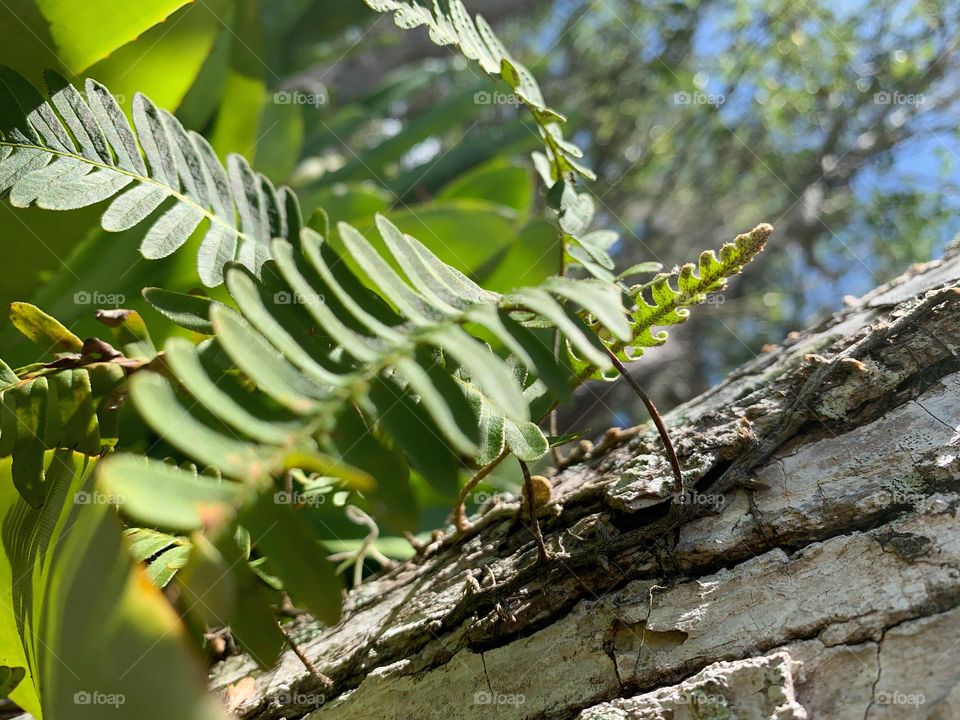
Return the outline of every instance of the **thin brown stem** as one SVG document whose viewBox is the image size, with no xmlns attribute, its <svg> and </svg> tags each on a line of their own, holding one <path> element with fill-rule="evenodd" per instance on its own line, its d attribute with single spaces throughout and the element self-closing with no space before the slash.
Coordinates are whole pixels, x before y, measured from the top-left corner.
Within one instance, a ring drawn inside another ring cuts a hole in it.
<svg viewBox="0 0 960 720">
<path fill-rule="evenodd" d="M 466 498 L 476 485 L 484 479 L 509 453 L 509 449 L 505 448 L 496 459 L 478 470 L 465 485 L 462 489 L 458 498 L 457 504 L 454 510 L 454 523 L 458 534 L 464 532 L 469 529 L 470 524 L 466 517 L 465 508 Z"/>
<path fill-rule="evenodd" d="M 605 348 L 613 364 L 622 376 L 640 398 L 645 406 L 658 431 L 665 448 L 677 485 L 678 491 L 683 492 L 683 482 L 682 473 L 676 452 L 666 426 L 659 411 L 635 378 L 631 376 L 627 369 L 612 350 Z"/>
<path fill-rule="evenodd" d="M 518 458 L 518 462 L 522 472 L 524 480 L 524 494 L 532 531 L 534 535 L 537 546 L 539 558 L 541 562 L 546 562 L 551 558 L 545 544 L 537 516 L 537 509 L 534 494 L 533 484 L 530 472 L 526 463 Z"/>
<path fill-rule="evenodd" d="M 287 629 L 277 620 L 277 625 L 285 640 L 307 670 L 321 682 L 327 692 L 332 690 L 335 686 L 331 678 L 320 672 L 310 660 L 304 651 L 299 646 Z"/>
</svg>

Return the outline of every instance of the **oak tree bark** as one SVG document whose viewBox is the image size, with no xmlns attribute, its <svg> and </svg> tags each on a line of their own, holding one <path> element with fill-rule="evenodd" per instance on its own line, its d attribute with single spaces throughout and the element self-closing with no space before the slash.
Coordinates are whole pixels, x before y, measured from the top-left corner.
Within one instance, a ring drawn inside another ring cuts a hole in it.
<svg viewBox="0 0 960 720">
<path fill-rule="evenodd" d="M 960 718 L 960 531 L 956 519 L 960 497 L 960 256 L 919 266 L 740 368 L 716 387 L 667 415 L 684 469 L 684 489 L 675 487 L 656 434 L 647 427 L 612 433 L 593 449 L 582 448 L 554 477 L 554 500 L 539 516 L 552 561 L 541 563 L 525 516 L 509 501 L 491 507 L 464 538 L 441 537 L 419 557 L 351 591 L 342 623 L 333 628 L 301 627 L 301 648 L 333 687 L 321 683 L 291 651 L 274 671 L 260 672 L 244 657 L 233 658 L 214 669 L 212 687 L 230 693 L 240 717 L 260 720 L 287 717 L 333 720 L 528 718 L 602 719 L 763 718 L 791 719 Z"/>
</svg>

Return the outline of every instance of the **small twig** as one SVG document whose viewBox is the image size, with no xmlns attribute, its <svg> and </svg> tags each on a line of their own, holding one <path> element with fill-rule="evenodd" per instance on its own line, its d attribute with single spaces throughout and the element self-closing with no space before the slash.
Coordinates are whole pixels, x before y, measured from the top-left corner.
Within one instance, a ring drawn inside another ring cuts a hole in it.
<svg viewBox="0 0 960 720">
<path fill-rule="evenodd" d="M 461 491 L 454 512 L 454 522 L 457 534 L 463 533 L 470 528 L 470 524 L 466 518 L 465 509 L 466 498 L 476 485 L 484 479 L 508 454 L 509 450 L 505 448 L 496 459 L 476 472 L 466 484 Z"/>
<path fill-rule="evenodd" d="M 537 516 L 537 509 L 532 479 L 529 469 L 526 463 L 518 458 L 518 462 L 522 471 L 524 480 L 524 494 L 532 531 L 536 541 L 540 562 L 545 562 L 550 560 L 550 554 L 545 545 L 542 533 Z"/>
<path fill-rule="evenodd" d="M 324 688 L 324 690 L 328 692 L 333 690 L 335 686 L 331 678 L 319 671 L 311 661 L 286 628 L 278 621 L 276 621 L 278 627 L 285 640 L 307 670 L 320 681 Z"/>
<path fill-rule="evenodd" d="M 640 398 L 645 406 L 658 431 L 665 448 L 677 485 L 678 491 L 683 491 L 683 482 L 682 473 L 676 452 L 661 414 L 636 379 L 632 377 L 626 368 L 613 351 L 606 347 L 605 349 L 613 364 L 622 376 Z"/>
</svg>

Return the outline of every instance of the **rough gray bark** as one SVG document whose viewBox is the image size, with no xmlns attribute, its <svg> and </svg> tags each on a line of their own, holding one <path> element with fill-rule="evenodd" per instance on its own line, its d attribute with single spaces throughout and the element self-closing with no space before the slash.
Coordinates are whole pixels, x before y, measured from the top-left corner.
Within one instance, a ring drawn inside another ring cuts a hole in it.
<svg viewBox="0 0 960 720">
<path fill-rule="evenodd" d="M 605 442 L 571 462 L 554 477 L 555 500 L 540 513 L 545 538 L 556 559 L 540 564 L 530 529 L 511 503 L 492 506 L 463 539 L 440 538 L 421 556 L 352 591 L 339 627 L 302 627 L 303 648 L 334 687 L 326 690 L 291 652 L 274 671 L 263 673 L 242 657 L 216 667 L 212 683 L 219 690 L 246 686 L 250 692 L 233 692 L 237 715 L 246 718 L 308 717 L 314 720 L 413 718 L 577 718 L 584 720 L 675 718 L 960 718 L 960 530 L 955 522 L 960 499 L 960 315 L 960 256 L 918 267 L 734 372 L 726 381 L 667 416 L 685 471 L 685 491 L 674 488 L 656 436 L 647 428 L 609 434 Z"/>
</svg>

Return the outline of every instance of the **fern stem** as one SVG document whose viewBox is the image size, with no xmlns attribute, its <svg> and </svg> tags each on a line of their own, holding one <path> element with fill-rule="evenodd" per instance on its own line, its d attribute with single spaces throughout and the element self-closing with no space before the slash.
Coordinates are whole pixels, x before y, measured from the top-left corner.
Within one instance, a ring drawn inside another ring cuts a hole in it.
<svg viewBox="0 0 960 720">
<path fill-rule="evenodd" d="M 457 504 L 454 510 L 454 523 L 458 534 L 465 532 L 470 528 L 470 524 L 466 517 L 465 508 L 466 498 L 476 485 L 480 482 L 501 462 L 509 455 L 509 450 L 505 447 L 496 459 L 479 469 L 463 487 L 458 498 Z"/>
<path fill-rule="evenodd" d="M 665 448 L 677 485 L 678 491 L 683 491 L 683 483 L 682 472 L 676 452 L 662 416 L 652 401 L 635 378 L 629 372 L 613 351 L 607 348 L 606 351 L 615 367 L 643 402 L 658 431 Z"/>
<path fill-rule="evenodd" d="M 300 646 L 293 638 L 290 632 L 277 620 L 277 625 L 286 642 L 304 666 L 316 679 L 320 681 L 325 691 L 328 692 L 334 689 L 335 685 L 331 678 L 319 671 Z"/>
<path fill-rule="evenodd" d="M 550 555 L 545 545 L 542 533 L 537 516 L 537 511 L 532 480 L 529 468 L 526 463 L 518 458 L 518 462 L 522 471 L 524 480 L 524 495 L 531 527 L 537 546 L 539 561 L 544 562 L 549 561 Z"/>
</svg>

